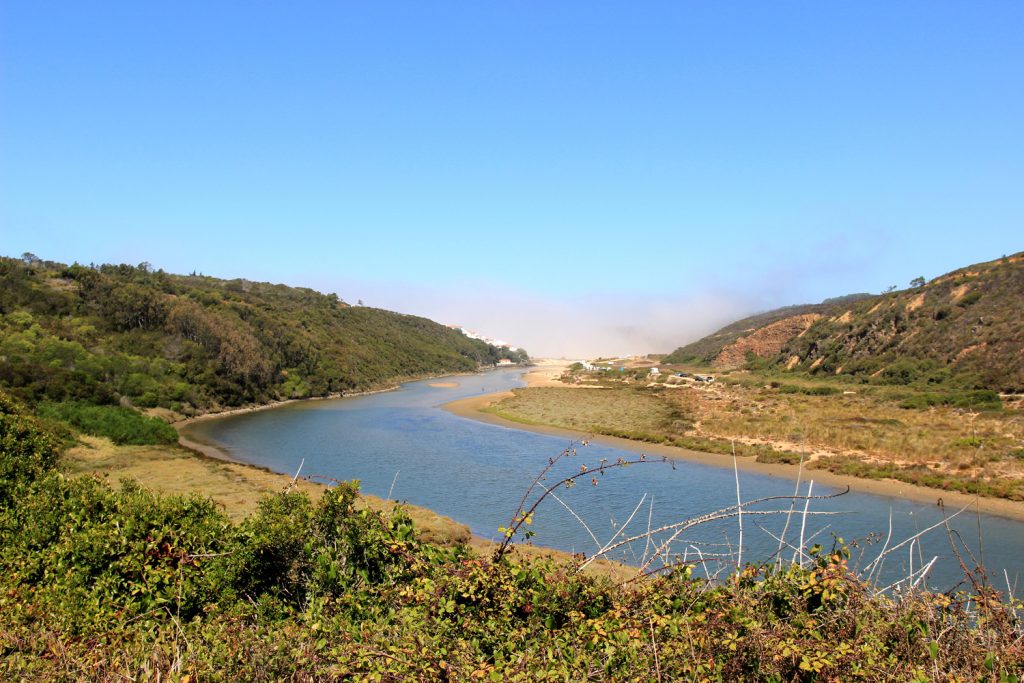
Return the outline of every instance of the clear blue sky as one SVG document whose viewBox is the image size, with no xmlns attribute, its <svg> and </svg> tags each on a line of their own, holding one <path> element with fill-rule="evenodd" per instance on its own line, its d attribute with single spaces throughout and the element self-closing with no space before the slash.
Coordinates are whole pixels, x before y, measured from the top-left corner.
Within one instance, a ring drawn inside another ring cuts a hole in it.
<svg viewBox="0 0 1024 683">
<path fill-rule="evenodd" d="M 538 352 L 571 354 L 665 351 L 745 311 L 860 291 L 873 291 L 1024 249 L 1024 2 L 697 3 L 355 2 L 42 3 L 1 1 L 0 6 L 0 253 L 67 261 L 152 263 L 167 270 L 309 285 L 345 298 L 473 326 Z"/>
</svg>

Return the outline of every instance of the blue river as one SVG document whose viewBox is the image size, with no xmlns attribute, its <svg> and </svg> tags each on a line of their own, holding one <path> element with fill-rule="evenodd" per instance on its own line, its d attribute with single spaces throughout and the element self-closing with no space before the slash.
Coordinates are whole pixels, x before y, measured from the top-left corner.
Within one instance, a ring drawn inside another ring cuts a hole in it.
<svg viewBox="0 0 1024 683">
<path fill-rule="evenodd" d="M 457 417 L 440 407 L 453 400 L 522 386 L 521 368 L 407 383 L 396 391 L 342 399 L 291 403 L 274 409 L 197 422 L 186 428 L 187 437 L 217 446 L 236 460 L 293 475 L 302 463 L 302 474 L 327 479 L 360 480 L 363 492 L 427 507 L 465 524 L 478 536 L 498 539 L 536 475 L 571 444 L 567 439 Z M 533 543 L 590 556 L 604 545 L 736 505 L 736 479 L 725 455 L 722 468 L 679 460 L 646 462 L 579 478 L 575 487 L 558 486 L 537 511 L 531 527 Z M 952 545 L 969 568 L 983 562 L 996 586 L 1005 589 L 1007 576 L 1013 586 L 1024 571 L 1024 523 L 979 513 L 971 509 L 948 521 L 952 534 L 942 526 L 887 553 L 871 577 L 880 588 L 907 577 L 937 557 L 924 582 L 930 589 L 951 589 L 965 577 Z M 890 549 L 944 519 L 937 505 L 850 491 L 847 495 L 806 503 L 811 514 L 790 516 L 781 557 L 791 559 L 803 533 L 804 547 L 819 544 L 828 550 L 837 535 L 853 546 L 850 564 L 866 575 L 883 548 Z M 657 568 L 664 559 L 701 563 L 712 574 L 738 558 L 740 524 L 735 516 L 686 529 L 665 545 L 674 530 L 622 545 L 607 557 L 635 565 Z M 791 509 L 792 500 L 775 500 L 744 509 L 742 561 L 769 560 L 777 555 L 787 516 L 755 513 Z M 585 466 L 592 472 L 602 460 L 636 459 L 643 448 L 625 450 L 591 442 L 587 447 L 576 443 L 576 456 L 559 459 L 542 484 L 550 486 Z M 740 472 L 739 483 L 742 500 L 794 495 L 794 480 Z M 835 489 L 814 485 L 813 495 L 837 493 Z M 453 388 L 429 386 L 443 381 L 459 384 Z M 815 474 L 807 470 L 802 493 Z M 802 513 L 806 502 L 799 500 L 795 512 Z"/>
</svg>

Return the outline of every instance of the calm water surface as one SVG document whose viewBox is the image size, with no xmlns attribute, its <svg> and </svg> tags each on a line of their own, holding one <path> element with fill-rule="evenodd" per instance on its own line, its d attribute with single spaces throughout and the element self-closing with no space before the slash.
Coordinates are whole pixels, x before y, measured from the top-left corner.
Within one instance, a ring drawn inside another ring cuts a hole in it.
<svg viewBox="0 0 1024 683">
<path fill-rule="evenodd" d="M 431 387 L 432 380 L 409 383 L 396 392 L 334 400 L 294 403 L 280 408 L 196 423 L 188 428 L 188 437 L 216 445 L 238 460 L 292 475 L 303 461 L 302 474 L 361 482 L 363 492 L 422 505 L 468 525 L 476 535 L 494 539 L 516 509 L 526 488 L 545 464 L 570 444 L 564 439 L 460 418 L 441 409 L 442 404 L 461 398 L 522 386 L 521 370 L 512 369 L 445 379 L 459 384 L 456 388 Z M 586 477 L 573 489 L 558 489 L 557 496 L 586 522 L 590 533 L 556 501 L 549 498 L 536 515 L 534 543 L 589 555 L 597 549 L 591 534 L 606 543 L 644 500 L 624 534 L 629 535 L 731 506 L 737 501 L 733 469 L 675 461 L 675 465 L 649 462 L 599 476 L 596 488 Z M 811 501 L 810 510 L 840 514 L 807 518 L 805 541 L 831 547 L 833 533 L 856 543 L 851 563 L 864 565 L 878 554 L 892 524 L 891 546 L 942 520 L 937 506 L 888 497 L 852 492 L 836 499 Z M 1024 523 L 967 511 L 949 524 L 1004 586 L 1003 569 L 1013 583 L 1024 571 Z M 949 588 L 963 576 L 942 528 L 890 554 L 883 565 L 884 581 L 894 581 L 939 555 L 928 582 L 934 588 Z M 673 548 L 690 559 L 734 552 L 739 537 L 736 519 L 700 526 L 677 540 Z M 777 550 L 784 517 L 748 515 L 744 522 L 744 560 L 765 559 Z M 548 478 L 551 483 L 587 464 L 592 470 L 601 459 L 636 458 L 638 453 L 592 443 Z M 742 499 L 793 495 L 793 480 L 740 472 Z M 638 565 L 650 548 L 642 542 L 621 549 L 614 558 Z M 789 509 L 788 500 L 757 506 L 758 510 Z M 795 519 L 786 540 L 799 541 L 800 525 Z M 814 494 L 835 493 L 835 489 L 815 485 Z M 880 542 L 868 543 L 872 534 L 881 536 Z"/>
</svg>

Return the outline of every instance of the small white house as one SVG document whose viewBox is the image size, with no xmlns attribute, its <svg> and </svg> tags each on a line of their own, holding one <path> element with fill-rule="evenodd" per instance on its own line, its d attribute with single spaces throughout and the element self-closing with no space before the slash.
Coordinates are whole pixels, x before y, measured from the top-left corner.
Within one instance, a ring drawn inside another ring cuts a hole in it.
<svg viewBox="0 0 1024 683">
<path fill-rule="evenodd" d="M 652 367 L 648 373 L 652 376 L 656 376 L 661 374 L 659 368 L 655 367 Z"/>
<path fill-rule="evenodd" d="M 513 365 L 513 361 L 511 359 L 507 358 L 502 358 L 497 361 L 497 366 L 508 366 Z"/>
</svg>

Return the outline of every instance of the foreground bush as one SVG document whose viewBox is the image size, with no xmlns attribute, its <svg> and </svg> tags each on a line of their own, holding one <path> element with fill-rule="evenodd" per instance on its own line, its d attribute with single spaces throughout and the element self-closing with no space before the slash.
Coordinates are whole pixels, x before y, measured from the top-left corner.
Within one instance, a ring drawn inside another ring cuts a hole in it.
<svg viewBox="0 0 1024 683">
<path fill-rule="evenodd" d="M 1024 657 L 1014 603 L 981 584 L 970 595 L 914 593 L 896 598 L 878 596 L 847 569 L 844 548 L 816 553 L 808 567 L 747 567 L 722 584 L 711 584 L 681 567 L 667 575 L 619 585 L 607 578 L 578 575 L 570 564 L 506 559 L 495 562 L 421 543 L 401 509 L 390 515 L 355 509 L 356 486 L 340 485 L 315 504 L 303 495 L 286 492 L 268 498 L 254 516 L 235 527 L 211 503 L 195 498 L 159 498 L 133 485 L 115 491 L 92 479 L 69 481 L 53 470 L 51 445 L 30 420 L 13 411 L 0 414 L 0 427 L 16 419 L 22 430 L 4 441 L 0 461 L 10 495 L 0 515 L 0 679 L 5 680 L 335 680 L 420 681 L 655 680 L 972 680 L 1017 681 Z"/>
</svg>

